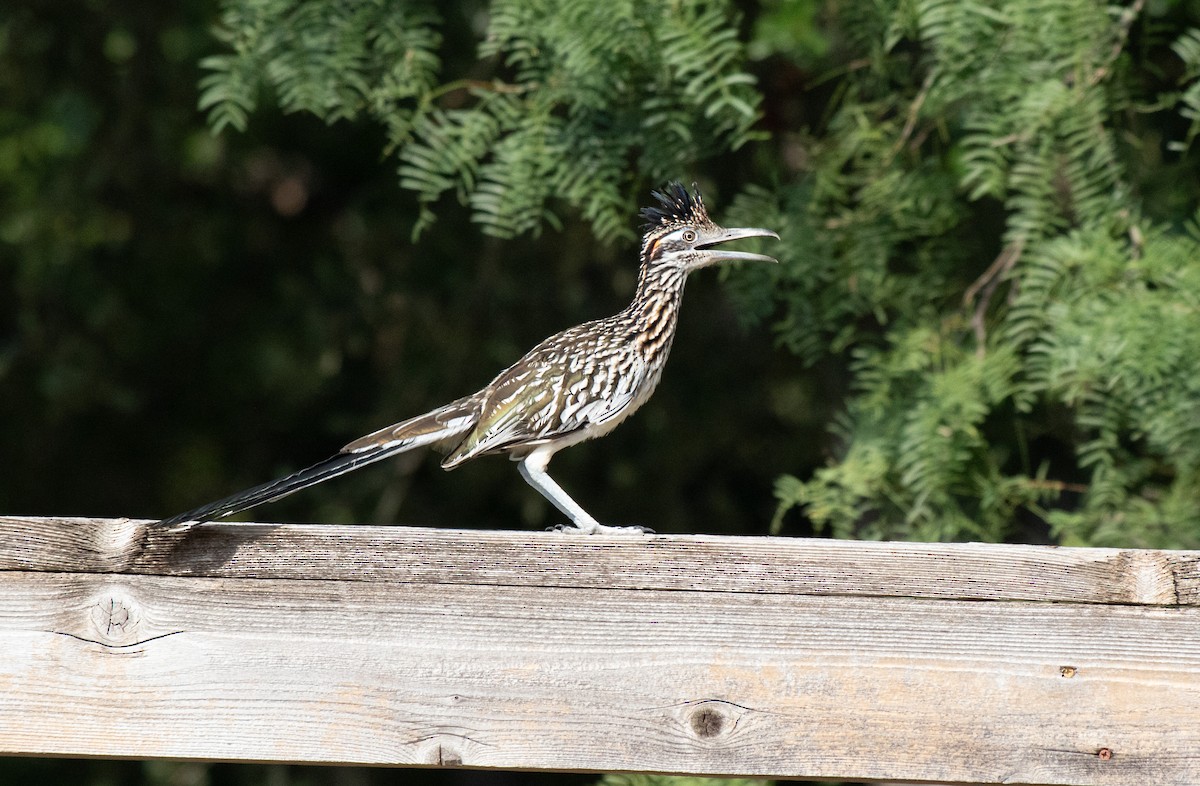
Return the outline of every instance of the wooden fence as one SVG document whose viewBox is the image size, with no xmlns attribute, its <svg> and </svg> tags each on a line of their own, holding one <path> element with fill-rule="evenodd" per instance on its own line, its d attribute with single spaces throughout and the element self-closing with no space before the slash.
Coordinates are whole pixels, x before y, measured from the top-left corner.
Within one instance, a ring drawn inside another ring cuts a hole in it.
<svg viewBox="0 0 1200 786">
<path fill-rule="evenodd" d="M 567 537 L 559 534 L 410 528 L 220 524 L 172 534 L 135 520 L 0 517 L 0 754 L 266 761 L 550 770 L 1033 784 L 1200 784 L 1200 553 L 968 544 L 956 545 L 700 536 Z"/>
</svg>

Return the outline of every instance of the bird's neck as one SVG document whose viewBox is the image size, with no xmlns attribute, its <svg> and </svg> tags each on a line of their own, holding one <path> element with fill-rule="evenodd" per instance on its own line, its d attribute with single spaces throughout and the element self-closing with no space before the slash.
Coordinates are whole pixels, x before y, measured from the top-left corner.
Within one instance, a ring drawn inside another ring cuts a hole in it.
<svg viewBox="0 0 1200 786">
<path fill-rule="evenodd" d="M 646 362 L 651 364 L 664 363 L 674 337 L 683 292 L 687 277 L 686 272 L 677 268 L 653 267 L 643 262 L 639 274 L 638 286 L 633 300 L 626 312 L 634 328 L 636 346 Z"/>
</svg>

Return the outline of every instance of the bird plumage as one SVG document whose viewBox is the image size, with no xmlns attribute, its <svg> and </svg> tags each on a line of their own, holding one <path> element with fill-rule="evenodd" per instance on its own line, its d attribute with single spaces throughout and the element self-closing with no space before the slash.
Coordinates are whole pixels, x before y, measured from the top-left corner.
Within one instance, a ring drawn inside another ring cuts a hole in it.
<svg viewBox="0 0 1200 786">
<path fill-rule="evenodd" d="M 608 433 L 646 401 L 658 384 L 674 337 L 684 285 L 689 271 L 725 260 L 775 261 L 762 255 L 711 249 L 716 244 L 745 237 L 778 237 L 772 231 L 757 229 L 723 229 L 710 220 L 699 192 L 691 192 L 674 182 L 662 192 L 653 192 L 660 205 L 643 209 L 644 228 L 637 290 L 630 305 L 615 315 L 581 324 L 545 339 L 479 391 L 427 413 L 379 430 L 349 443 L 335 456 L 288 476 L 159 522 L 165 525 L 207 521 L 232 515 L 376 461 L 422 446 L 442 443 L 451 447 L 442 464 L 447 470 L 478 456 L 504 452 L 519 462 L 522 476 L 573 521 L 575 530 L 590 532 L 627 530 L 600 525 L 557 486 L 544 469 L 556 450 Z"/>
</svg>

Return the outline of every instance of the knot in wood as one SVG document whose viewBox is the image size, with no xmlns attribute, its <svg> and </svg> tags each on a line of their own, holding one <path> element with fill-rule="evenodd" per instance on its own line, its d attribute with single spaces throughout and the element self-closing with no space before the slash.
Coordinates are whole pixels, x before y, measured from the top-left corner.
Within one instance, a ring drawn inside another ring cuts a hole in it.
<svg viewBox="0 0 1200 786">
<path fill-rule="evenodd" d="M 726 726 L 726 719 L 723 713 L 711 706 L 701 706 L 690 715 L 690 724 L 693 731 L 698 737 L 705 738 L 714 737 L 722 733 Z"/>
<path fill-rule="evenodd" d="M 726 743 L 735 732 L 746 716 L 754 712 L 752 708 L 722 699 L 707 698 L 685 702 L 675 707 L 675 721 L 690 738 L 720 744 Z"/>
<path fill-rule="evenodd" d="M 136 641 L 140 619 L 140 614 L 136 604 L 123 592 L 117 589 L 97 597 L 90 609 L 90 619 L 93 630 L 98 634 L 97 642 L 111 646 L 122 646 Z"/>
<path fill-rule="evenodd" d="M 462 765 L 462 755 L 458 750 L 444 746 L 442 743 L 438 743 L 436 753 L 436 764 L 440 766 L 457 767 Z"/>
<path fill-rule="evenodd" d="M 437 730 L 421 740 L 422 744 L 421 760 L 427 764 L 442 767 L 462 767 L 469 753 L 469 749 L 474 741 L 470 735 L 457 730 Z"/>
</svg>

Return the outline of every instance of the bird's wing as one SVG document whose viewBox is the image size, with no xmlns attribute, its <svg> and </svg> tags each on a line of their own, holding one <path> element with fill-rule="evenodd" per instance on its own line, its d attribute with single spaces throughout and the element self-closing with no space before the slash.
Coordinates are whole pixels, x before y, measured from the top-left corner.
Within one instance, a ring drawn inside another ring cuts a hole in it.
<svg viewBox="0 0 1200 786">
<path fill-rule="evenodd" d="M 644 363 L 635 355 L 623 352 L 619 358 L 591 347 L 590 352 L 580 357 L 567 357 L 555 352 L 532 352 L 500 375 L 485 390 L 485 397 L 478 421 L 442 463 L 448 469 L 475 456 L 524 444 L 537 444 L 593 428 L 604 434 L 604 424 L 623 417 L 637 398 L 644 375 Z"/>
</svg>

